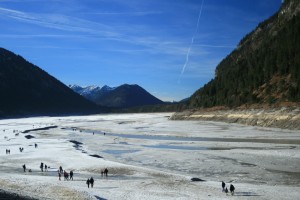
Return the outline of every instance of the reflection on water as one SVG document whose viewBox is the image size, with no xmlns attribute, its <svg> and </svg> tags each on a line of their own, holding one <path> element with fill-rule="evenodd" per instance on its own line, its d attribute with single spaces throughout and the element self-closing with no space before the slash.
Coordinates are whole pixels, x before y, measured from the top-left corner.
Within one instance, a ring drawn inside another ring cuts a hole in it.
<svg viewBox="0 0 300 200">
<path fill-rule="evenodd" d="M 158 145 L 141 145 L 144 147 L 151 148 L 166 149 L 181 150 L 206 150 L 209 148 L 203 147 L 199 147 L 185 146 L 181 146 L 169 145 L 165 144 L 162 144 Z"/>
<path fill-rule="evenodd" d="M 140 139 L 151 140 L 157 140 L 186 141 L 205 141 L 224 142 L 239 142 L 258 143 L 264 143 L 283 144 L 300 144 L 300 140 L 292 140 L 272 139 L 266 139 L 242 138 L 219 138 L 199 137 L 187 137 L 171 136 L 167 136 L 147 135 L 125 134 L 111 133 L 106 133 L 107 136 L 114 136 L 124 138 Z M 100 133 L 102 133 L 101 130 Z"/>
<path fill-rule="evenodd" d="M 113 155 L 128 153 L 134 153 L 140 151 L 138 150 L 116 150 L 108 149 L 101 152 L 103 152 L 109 154 L 115 154 Z"/>
</svg>

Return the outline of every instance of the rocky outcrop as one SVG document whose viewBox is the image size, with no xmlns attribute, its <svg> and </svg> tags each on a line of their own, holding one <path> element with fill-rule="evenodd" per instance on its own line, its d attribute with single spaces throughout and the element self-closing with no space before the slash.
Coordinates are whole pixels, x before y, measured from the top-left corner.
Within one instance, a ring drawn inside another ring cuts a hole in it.
<svg viewBox="0 0 300 200">
<path fill-rule="evenodd" d="M 214 121 L 218 121 L 232 123 L 237 123 L 254 126 L 269 127 L 300 130 L 300 106 L 295 108 L 278 108 L 270 109 L 272 108 L 266 109 L 250 109 L 218 110 L 212 110 L 214 111 L 206 110 L 192 110 L 176 113 L 169 119 L 174 120 L 197 120 Z"/>
</svg>

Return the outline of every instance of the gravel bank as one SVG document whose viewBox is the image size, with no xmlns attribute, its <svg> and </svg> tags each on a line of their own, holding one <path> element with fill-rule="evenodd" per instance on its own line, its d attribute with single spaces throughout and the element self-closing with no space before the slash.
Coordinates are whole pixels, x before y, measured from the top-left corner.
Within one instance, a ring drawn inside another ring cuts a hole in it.
<svg viewBox="0 0 300 200">
<path fill-rule="evenodd" d="M 218 121 L 232 123 L 237 123 L 254 126 L 268 127 L 297 130 L 300 130 L 300 108 L 288 108 L 260 109 L 246 109 L 224 110 L 209 111 L 203 110 L 192 110 L 176 113 L 169 119 L 173 120 L 197 120 L 214 121 Z"/>
</svg>

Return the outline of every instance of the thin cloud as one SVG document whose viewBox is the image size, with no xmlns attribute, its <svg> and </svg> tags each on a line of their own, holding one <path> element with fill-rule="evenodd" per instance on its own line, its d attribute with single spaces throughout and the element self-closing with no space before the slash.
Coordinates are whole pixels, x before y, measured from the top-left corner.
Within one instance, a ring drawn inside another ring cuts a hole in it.
<svg viewBox="0 0 300 200">
<path fill-rule="evenodd" d="M 202 47 L 217 48 L 230 48 L 228 49 L 236 48 L 236 46 L 230 45 L 215 45 L 201 44 L 193 44 L 196 46 Z"/>
<path fill-rule="evenodd" d="M 65 16 L 66 15 L 50 14 L 35 14 L 27 13 L 15 10 L 0 7 L 0 14 L 4 15 L 5 17 L 9 17 L 22 22 L 25 22 L 44 27 L 67 31 L 72 32 L 70 31 L 82 32 L 92 34 L 101 34 L 102 36 L 113 37 L 120 35 L 108 29 L 110 28 L 102 24 L 97 23 L 77 18 Z M 92 28 L 90 27 L 96 27 L 99 29 Z"/>
<path fill-rule="evenodd" d="M 155 11 L 141 11 L 137 12 L 85 12 L 81 14 L 101 15 L 127 15 L 140 16 L 149 15 L 160 14 L 163 12 Z"/>
<path fill-rule="evenodd" d="M 80 35 L 58 34 L 0 34 L 0 38 L 14 38 L 18 39 L 27 38 L 65 38 L 86 38 L 90 36 L 86 35 Z"/>
<path fill-rule="evenodd" d="M 102 39 L 115 41 L 119 41 L 132 44 L 138 45 L 142 45 L 152 49 L 152 52 L 156 51 L 161 52 L 170 53 L 171 48 L 166 46 L 163 40 L 157 37 L 146 37 L 132 36 L 130 31 L 135 28 L 130 27 L 126 30 L 122 29 L 122 34 L 115 30 L 111 27 L 106 25 L 78 18 L 55 14 L 35 14 L 23 12 L 16 10 L 9 9 L 0 7 L 0 14 L 7 18 L 8 17 L 18 21 L 28 23 L 39 26 L 43 27 L 56 29 L 65 31 L 70 32 L 84 33 L 89 35 L 81 35 L 77 36 L 71 35 L 70 37 L 86 37 L 98 39 Z M 0 35 L 0 37 L 22 38 L 37 37 L 69 37 L 70 34 L 62 35 L 53 35 L 49 34 L 43 35 L 44 34 L 36 35 L 27 35 Z M 172 41 L 168 42 L 172 44 Z M 173 50 L 171 53 L 175 53 Z"/>
<path fill-rule="evenodd" d="M 67 34 L 24 34 L 0 35 L 1 38 L 44 38 L 62 38 L 66 39 L 73 38 L 79 38 L 82 40 L 88 39 L 103 40 L 107 40 L 141 46 L 137 50 L 123 49 L 123 53 L 131 53 L 129 54 L 144 52 L 152 54 L 163 54 L 179 56 L 184 56 L 186 52 L 186 47 L 181 38 L 169 37 L 167 40 L 159 35 L 160 36 L 148 36 L 144 33 L 151 31 L 151 27 L 144 26 L 139 29 L 139 26 L 131 25 L 128 27 L 122 26 L 121 31 L 118 25 L 113 26 L 109 26 L 96 22 L 69 16 L 57 14 L 39 14 L 31 13 L 0 7 L 0 16 L 8 17 L 18 21 L 23 22 L 42 27 L 55 29 L 65 31 Z M 136 15 L 141 14 L 156 14 L 161 12 L 154 12 L 151 11 L 147 12 L 125 12 L 105 13 L 108 14 L 132 14 Z"/>
</svg>

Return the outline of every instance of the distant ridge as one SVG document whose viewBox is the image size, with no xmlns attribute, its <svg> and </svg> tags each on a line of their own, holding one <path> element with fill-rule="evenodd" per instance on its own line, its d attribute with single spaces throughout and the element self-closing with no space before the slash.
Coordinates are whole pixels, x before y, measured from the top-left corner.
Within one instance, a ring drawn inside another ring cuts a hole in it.
<svg viewBox="0 0 300 200">
<path fill-rule="evenodd" d="M 83 87 L 78 85 L 69 85 L 70 88 L 75 92 L 79 94 L 89 100 L 97 104 L 101 105 L 98 101 L 98 99 L 102 98 L 102 97 L 110 92 L 115 89 L 114 87 L 110 87 L 106 85 L 102 87 L 96 86 L 87 86 Z"/>
<path fill-rule="evenodd" d="M 30 63 L 20 56 L 13 53 L 3 48 L 0 48 L 0 91 L 1 95 L 0 102 L 0 117 L 20 116 L 39 115 L 58 115 L 81 114 L 85 114 L 96 113 L 100 111 L 99 107 L 79 95 L 59 81 L 38 67 Z"/>
<path fill-rule="evenodd" d="M 155 97 L 138 85 L 135 84 L 131 85 L 127 84 L 123 84 L 123 85 L 113 88 L 105 85 L 101 88 L 96 86 L 92 86 L 82 87 L 75 85 L 71 85 L 70 88 L 81 95 L 99 105 L 107 107 L 120 108 L 127 108 L 140 106 L 153 105 L 164 104 L 164 102 Z"/>
</svg>

